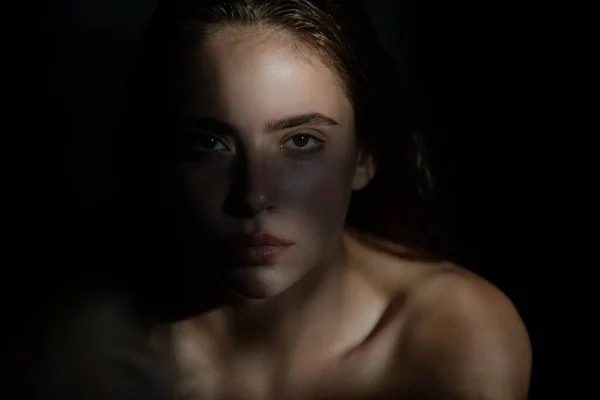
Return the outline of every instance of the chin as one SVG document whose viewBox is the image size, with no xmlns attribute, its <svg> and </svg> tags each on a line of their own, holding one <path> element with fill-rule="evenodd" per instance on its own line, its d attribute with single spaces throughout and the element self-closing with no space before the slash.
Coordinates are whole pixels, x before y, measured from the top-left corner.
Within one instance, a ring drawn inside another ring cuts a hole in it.
<svg viewBox="0 0 600 400">
<path fill-rule="evenodd" d="M 292 276 L 283 273 L 291 271 L 282 271 L 282 266 L 254 266 L 250 267 L 242 267 L 236 268 L 226 277 L 224 277 L 224 282 L 230 290 L 243 297 L 251 299 L 262 299 L 274 297 L 284 292 L 296 283 L 300 277 L 295 274 Z"/>
</svg>

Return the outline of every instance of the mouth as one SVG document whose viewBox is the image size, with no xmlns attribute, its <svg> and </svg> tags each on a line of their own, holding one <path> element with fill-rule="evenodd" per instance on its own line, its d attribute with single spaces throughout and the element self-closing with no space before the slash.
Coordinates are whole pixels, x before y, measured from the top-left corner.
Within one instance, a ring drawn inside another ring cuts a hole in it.
<svg viewBox="0 0 600 400">
<path fill-rule="evenodd" d="M 286 240 L 265 233 L 246 235 L 233 236 L 229 242 L 232 251 L 231 255 L 234 261 L 237 265 L 250 266 L 255 266 L 272 265 L 276 263 L 277 259 L 293 246 L 294 242 Z"/>
</svg>

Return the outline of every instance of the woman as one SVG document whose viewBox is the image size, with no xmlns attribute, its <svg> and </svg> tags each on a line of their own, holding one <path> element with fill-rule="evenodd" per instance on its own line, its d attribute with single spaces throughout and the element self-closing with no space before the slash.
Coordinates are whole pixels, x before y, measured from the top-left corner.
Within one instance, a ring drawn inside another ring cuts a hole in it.
<svg viewBox="0 0 600 400">
<path fill-rule="evenodd" d="M 384 54 L 369 23 L 351 1 L 271 0 L 162 1 L 144 38 L 127 93 L 119 134 L 116 139 L 121 213 L 117 213 L 123 234 L 123 245 L 133 257 L 122 260 L 145 275 L 158 277 L 137 286 L 151 318 L 164 318 L 152 326 L 151 335 L 164 357 L 160 362 L 173 368 L 177 394 L 190 399 L 375 399 L 405 398 L 525 400 L 530 372 L 530 344 L 524 326 L 510 301 L 495 286 L 438 257 L 436 235 L 429 227 L 428 176 L 414 129 L 410 104 L 394 86 L 391 63 Z M 175 288 L 181 301 L 174 305 L 169 287 Z"/>
</svg>

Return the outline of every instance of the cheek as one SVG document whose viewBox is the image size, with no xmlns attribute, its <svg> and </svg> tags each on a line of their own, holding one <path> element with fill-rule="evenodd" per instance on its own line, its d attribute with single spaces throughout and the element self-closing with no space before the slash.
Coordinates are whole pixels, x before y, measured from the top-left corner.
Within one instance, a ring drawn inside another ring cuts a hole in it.
<svg viewBox="0 0 600 400">
<path fill-rule="evenodd" d="M 344 226 L 351 192 L 352 176 L 347 165 L 339 160 L 324 159 L 322 160 L 296 164 L 285 169 L 285 175 L 281 181 L 278 200 L 281 232 L 289 235 L 288 237 L 298 240 L 300 252 L 296 261 L 301 265 L 313 265 L 319 262 L 329 251 Z"/>
<path fill-rule="evenodd" d="M 192 213 L 198 217 L 214 216 L 225 201 L 229 188 L 229 181 L 228 177 L 229 163 L 225 158 L 216 158 L 213 160 L 206 160 L 206 162 L 192 162 L 179 164 L 178 169 L 178 182 L 189 205 Z"/>
<path fill-rule="evenodd" d="M 320 222 L 344 219 L 351 192 L 352 176 L 348 163 L 341 158 L 337 160 L 323 157 L 322 158 L 305 162 L 291 162 L 283 168 L 278 187 L 279 191 L 277 198 L 281 208 L 288 212 L 298 212 L 302 218 L 314 218 Z"/>
</svg>

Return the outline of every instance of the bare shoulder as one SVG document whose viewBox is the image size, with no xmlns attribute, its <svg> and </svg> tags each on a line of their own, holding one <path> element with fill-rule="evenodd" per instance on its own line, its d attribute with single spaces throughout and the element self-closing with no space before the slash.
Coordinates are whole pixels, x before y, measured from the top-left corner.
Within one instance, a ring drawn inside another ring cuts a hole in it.
<svg viewBox="0 0 600 400">
<path fill-rule="evenodd" d="M 522 319 L 510 299 L 498 288 L 481 277 L 449 262 L 428 261 L 412 256 L 410 251 L 398 245 L 377 240 L 366 241 L 359 236 L 355 246 L 363 256 L 361 270 L 366 281 L 384 297 L 389 305 L 384 315 L 389 334 L 379 336 L 392 350 L 392 364 L 385 378 L 395 397 L 447 399 L 522 400 L 527 398 L 532 360 L 530 340 Z"/>
<path fill-rule="evenodd" d="M 496 287 L 482 278 L 457 266 L 445 265 L 444 266 L 415 280 L 406 294 L 406 300 L 403 312 L 403 331 L 399 343 L 401 350 L 398 362 L 411 371 L 419 371 L 419 376 L 413 376 L 413 389 L 418 391 L 424 389 L 436 398 L 463 399 L 475 399 L 522 400 L 527 398 L 531 365 L 531 348 L 528 334 L 518 312 L 509 298 Z"/>
</svg>

